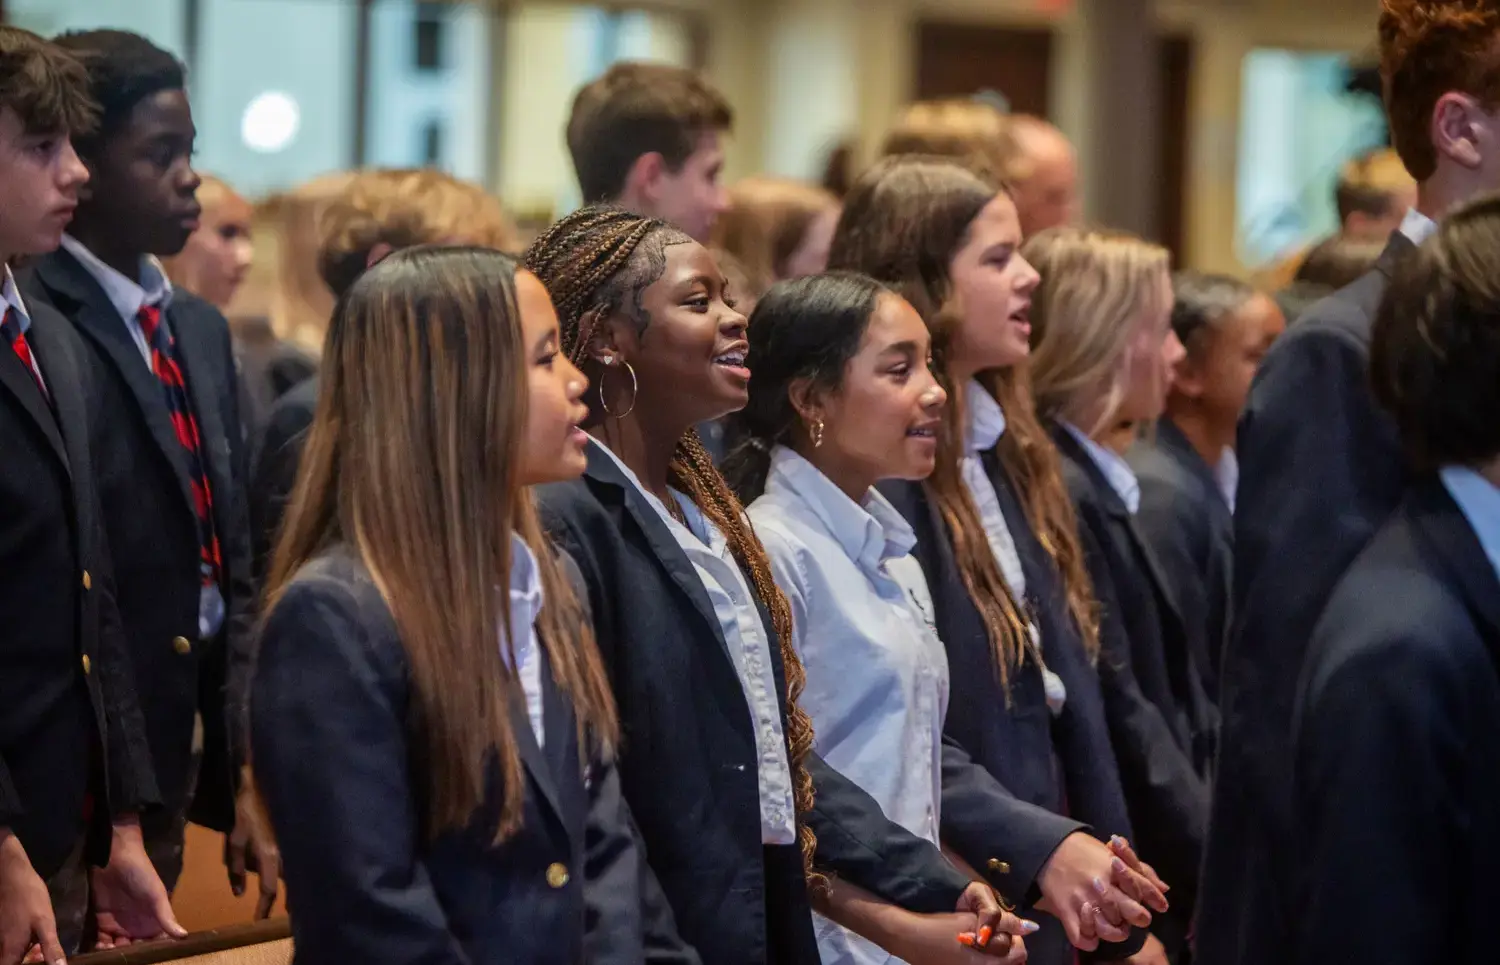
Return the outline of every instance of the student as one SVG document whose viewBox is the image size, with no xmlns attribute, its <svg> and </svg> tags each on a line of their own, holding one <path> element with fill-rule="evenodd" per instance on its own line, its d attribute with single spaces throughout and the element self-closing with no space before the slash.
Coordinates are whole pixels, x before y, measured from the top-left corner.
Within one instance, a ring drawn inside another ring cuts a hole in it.
<svg viewBox="0 0 1500 965">
<path fill-rule="evenodd" d="M 881 487 L 916 532 L 915 553 L 933 593 L 936 629 L 946 648 L 954 690 L 944 730 L 1000 783 L 1015 801 L 1008 821 L 983 829 L 1013 855 L 1003 869 L 983 865 L 991 882 L 1016 904 L 1035 902 L 1054 915 L 1028 943 L 1033 962 L 1071 962 L 1070 944 L 1092 947 L 1088 885 L 1095 876 L 1109 877 L 1114 855 L 1086 831 L 1123 840 L 1132 834 L 1091 655 L 1096 651 L 1094 604 L 1055 450 L 1032 412 L 1026 388 L 1027 313 L 1038 276 L 1018 253 L 1019 227 L 1014 203 L 994 183 L 947 159 L 909 156 L 880 160 L 850 191 L 832 255 L 838 267 L 866 271 L 907 295 L 932 331 L 936 375 L 948 394 L 934 471 L 924 482 L 883 482 Z M 1101 957 L 1126 957 L 1142 948 L 1144 933 L 1099 951 Z M 950 820 L 944 836 L 960 841 Z"/>
<path fill-rule="evenodd" d="M 990 102 L 976 98 L 953 98 L 912 103 L 904 110 L 888 133 L 881 149 L 882 157 L 913 155 L 947 158 L 1002 181 L 1010 175 L 1017 160 L 1017 146 L 1010 130 L 1007 116 Z"/>
<path fill-rule="evenodd" d="M 1031 372 L 1036 411 L 1047 420 L 1063 462 L 1063 474 L 1078 517 L 1086 564 L 1099 606 L 1101 651 L 1098 664 L 1111 734 L 1137 840 L 1174 886 L 1174 913 L 1157 918 L 1154 932 L 1172 958 L 1183 949 L 1192 912 L 1207 809 L 1207 778 L 1215 724 L 1214 710 L 1203 691 L 1183 614 L 1139 525 L 1140 483 L 1122 456 L 1131 435 L 1118 427 L 1144 423 L 1161 415 L 1171 372 L 1184 352 L 1171 327 L 1172 292 L 1166 250 L 1132 236 L 1078 228 L 1060 228 L 1031 238 L 1020 252 L 1041 276 L 1030 305 Z"/>
<path fill-rule="evenodd" d="M 695 73 L 671 65 L 625 62 L 616 64 L 576 94 L 566 131 L 569 150 L 585 204 L 612 202 L 641 215 L 670 222 L 703 244 L 709 241 L 717 218 L 729 208 L 729 198 L 720 182 L 724 159 L 722 139 L 732 128 L 733 113 L 724 96 Z"/>
<path fill-rule="evenodd" d="M 1193 655 L 1207 696 L 1216 702 L 1222 647 L 1227 625 L 1233 543 L 1233 511 L 1238 470 L 1234 449 L 1236 426 L 1257 367 L 1286 324 L 1277 303 L 1242 282 L 1228 277 L 1183 273 L 1174 278 L 1173 330 L 1186 353 L 1173 374 L 1164 415 L 1126 454 L 1140 485 L 1139 530 L 1162 568 L 1169 592 L 1181 609 Z"/>
<path fill-rule="evenodd" d="M 249 202 L 223 181 L 210 175 L 200 175 L 200 183 L 195 196 L 202 210 L 198 225 L 179 254 L 163 260 L 163 266 L 174 285 L 197 296 L 223 313 L 228 307 L 253 262 L 254 248 L 251 231 L 253 212 Z"/>
<path fill-rule="evenodd" d="M 1312 629 L 1340 575 L 1401 500 L 1407 481 L 1393 424 L 1375 404 L 1369 389 L 1368 350 L 1371 320 L 1391 272 L 1435 227 L 1434 219 L 1469 197 L 1500 186 L 1500 148 L 1490 107 L 1500 96 L 1500 7 L 1457 0 L 1384 0 L 1380 22 L 1381 60 L 1394 145 L 1418 184 L 1418 204 L 1393 236 L 1376 270 L 1306 314 L 1269 353 L 1256 378 L 1241 419 L 1237 450 L 1241 473 L 1236 497 L 1233 623 L 1225 654 L 1221 696 L 1223 717 L 1197 947 L 1202 965 L 1257 965 L 1282 955 L 1301 909 L 1289 903 L 1285 884 L 1297 849 L 1290 836 L 1290 710 Z"/>
<path fill-rule="evenodd" d="M 792 179 L 754 176 L 737 182 L 729 191 L 730 205 L 715 225 L 715 245 L 731 254 L 749 275 L 747 293 L 757 298 L 777 281 L 819 273 L 826 268 L 829 247 L 840 209 L 838 199 L 821 187 Z"/>
<path fill-rule="evenodd" d="M 70 55 L 27 31 L 0 25 L 0 337 L 0 450 L 6 455 L 0 493 L 6 511 L 0 524 L 0 608 L 6 620 L 0 635 L 0 962 L 11 965 L 31 953 L 51 964 L 82 950 L 90 909 L 97 922 L 98 946 L 184 933 L 173 917 L 169 899 L 143 847 L 139 813 L 160 802 L 113 592 L 111 568 L 94 480 L 93 447 L 100 435 L 100 400 L 90 376 L 84 347 L 70 326 L 42 303 L 22 297 L 8 263 L 55 249 L 89 175 L 73 149 L 70 135 L 87 131 L 95 119 L 86 73 Z"/>
<path fill-rule="evenodd" d="M 1301 965 L 1339 960 L 1408 965 L 1490 962 L 1494 957 L 1491 910 L 1500 896 L 1492 871 L 1500 857 L 1494 817 L 1500 807 L 1500 421 L 1500 307 L 1493 281 L 1500 271 L 1500 200 L 1492 194 L 1454 211 L 1393 279 L 1374 320 L 1370 360 L 1375 395 L 1393 418 L 1414 479 L 1404 501 L 1341 578 L 1312 636 L 1292 718 L 1295 873 L 1287 899 L 1303 912 L 1291 922 L 1286 960 Z M 1384 923 L 1383 928 L 1340 927 L 1352 922 Z"/>
<path fill-rule="evenodd" d="M 317 223 L 318 239 L 314 256 L 322 284 L 340 298 L 369 266 L 395 250 L 422 244 L 464 244 L 506 251 L 515 243 L 515 232 L 498 201 L 477 185 L 428 169 L 380 169 L 355 173 L 344 186 L 325 200 Z M 249 499 L 256 575 L 264 575 L 296 476 L 301 450 L 317 404 L 320 383 L 313 377 L 289 391 L 272 409 L 255 444 Z"/>
<path fill-rule="evenodd" d="M 243 678 L 255 595 L 251 580 L 238 388 L 227 324 L 212 306 L 171 286 L 156 257 L 177 253 L 195 229 L 202 210 L 194 195 L 200 181 L 190 166 L 195 134 L 181 63 L 140 36 L 117 30 L 67 34 L 56 42 L 85 62 L 92 95 L 102 108 L 98 129 L 77 143 L 92 180 L 59 251 L 36 260 L 28 291 L 66 316 L 88 345 L 87 368 L 105 398 L 104 446 L 93 463 L 116 567 L 118 598 L 164 808 L 143 816 L 143 830 L 153 862 L 170 890 L 179 878 L 186 821 L 230 833 L 234 823 Z M 195 722 L 202 722 L 201 767 L 195 755 Z"/>
<path fill-rule="evenodd" d="M 964 962 L 981 954 L 955 940 L 979 929 L 1019 935 L 1020 921 L 1000 912 L 989 889 L 951 868 L 934 846 L 885 820 L 874 801 L 818 758 L 808 716 L 798 703 L 805 679 L 792 644 L 791 613 L 740 505 L 699 444 L 691 426 L 743 407 L 747 396 L 745 318 L 735 311 L 708 250 L 666 223 L 609 207 L 587 207 L 561 220 L 531 246 L 525 263 L 546 284 L 559 310 L 565 352 L 591 376 L 588 467 L 581 481 L 542 488 L 540 499 L 546 524 L 584 572 L 600 646 L 622 718 L 622 782 L 652 863 L 684 939 L 705 957 L 725 964 L 818 962 L 809 898 L 848 921 L 860 919 L 866 934 L 897 957 Z M 872 905 L 860 887 L 897 906 Z M 1009 942 L 1000 938 L 986 950 L 1008 954 Z"/>
<path fill-rule="evenodd" d="M 541 532 L 528 486 L 576 476 L 584 467 L 583 376 L 560 354 L 556 318 L 543 287 L 506 255 L 482 249 L 415 248 L 394 255 L 359 279 L 342 299 L 330 329 L 322 368 L 325 387 L 271 575 L 252 700 L 254 763 L 297 900 L 292 929 L 299 959 L 332 962 L 641 962 L 644 955 L 639 886 L 644 869 L 612 759 L 620 738 L 613 700 L 574 587 L 576 567 L 554 551 Z"/>
</svg>

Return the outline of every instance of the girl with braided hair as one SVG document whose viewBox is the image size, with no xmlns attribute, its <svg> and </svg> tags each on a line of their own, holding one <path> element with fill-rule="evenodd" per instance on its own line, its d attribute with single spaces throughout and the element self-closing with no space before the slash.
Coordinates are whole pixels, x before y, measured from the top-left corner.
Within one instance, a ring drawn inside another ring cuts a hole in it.
<svg viewBox="0 0 1500 965">
<path fill-rule="evenodd" d="M 808 897 L 897 956 L 923 962 L 976 960 L 1022 947 L 993 933 L 1021 934 L 1020 920 L 1001 912 L 991 891 L 949 865 L 935 846 L 887 820 L 873 800 L 814 754 L 811 722 L 798 704 L 804 673 L 791 644 L 791 612 L 736 498 L 713 465 L 692 427 L 735 411 L 748 400 L 745 325 L 708 250 L 666 223 L 595 205 L 566 217 L 534 242 L 524 261 L 549 290 L 558 311 L 565 353 L 591 378 L 588 466 L 583 480 L 543 487 L 538 496 L 548 529 L 579 563 L 589 594 L 598 641 L 616 698 L 622 729 L 621 782 L 680 933 L 706 960 L 733 965 L 819 962 Z"/>
</svg>

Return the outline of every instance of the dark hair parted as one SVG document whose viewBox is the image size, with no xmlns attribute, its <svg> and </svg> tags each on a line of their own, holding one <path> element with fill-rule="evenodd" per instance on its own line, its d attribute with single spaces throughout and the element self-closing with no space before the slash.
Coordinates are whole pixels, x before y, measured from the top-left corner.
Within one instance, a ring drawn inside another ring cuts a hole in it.
<svg viewBox="0 0 1500 965">
<path fill-rule="evenodd" d="M 992 182 L 950 159 L 901 155 L 878 161 L 850 190 L 832 247 L 829 267 L 863 272 L 892 287 L 918 310 L 933 336 L 934 374 L 951 399 L 962 399 L 963 386 L 954 385 L 950 342 L 962 308 L 954 302 L 950 263 L 967 241 L 971 223 L 1002 191 Z M 1062 481 L 1060 459 L 1036 415 L 1024 364 L 1008 370 L 980 373 L 979 383 L 1002 404 L 1008 427 L 997 446 L 998 459 L 1019 490 L 1031 526 L 1064 577 L 1070 609 L 1091 655 L 1098 653 L 1096 607 L 1079 540 L 1076 518 Z M 992 552 L 978 510 L 961 478 L 964 432 L 962 405 L 945 407 L 936 468 L 924 485 L 943 517 L 967 591 L 986 625 L 1002 684 L 1008 686 L 1011 669 L 1018 666 L 1029 648 L 1028 618 L 1009 590 Z"/>
<path fill-rule="evenodd" d="M 567 142 L 584 201 L 592 203 L 614 200 L 623 192 L 630 169 L 640 157 L 649 153 L 660 153 L 671 171 L 678 171 L 695 150 L 701 134 L 730 130 L 734 116 L 724 96 L 694 71 L 665 64 L 626 62 L 615 64 L 600 77 L 581 89 L 575 97 L 567 127 Z"/>
<path fill-rule="evenodd" d="M 1309 251 L 1295 274 L 1294 281 L 1325 286 L 1332 291 L 1345 287 L 1373 269 L 1384 251 L 1386 241 L 1366 241 L 1336 235 L 1319 243 Z"/>
<path fill-rule="evenodd" d="M 138 104 L 161 91 L 186 89 L 185 67 L 176 57 L 135 33 L 108 29 L 64 33 L 55 39 L 55 43 L 77 57 L 87 71 L 91 96 L 99 107 L 99 124 L 90 134 L 76 139 L 79 153 L 87 160 L 94 160 L 103 142 L 125 124 Z"/>
<path fill-rule="evenodd" d="M 1408 460 L 1417 471 L 1432 471 L 1449 464 L 1478 464 L 1500 455 L 1500 288 L 1500 194 L 1491 194 L 1453 211 L 1416 255 L 1402 260 L 1378 310 L 1372 334 L 1371 371 L 1376 398 L 1394 416 Z"/>
<path fill-rule="evenodd" d="M 619 739 L 614 700 L 584 614 L 543 531 L 519 472 L 527 416 L 526 353 L 515 296 L 516 259 L 486 249 L 418 247 L 396 252 L 362 275 L 341 298 L 330 325 L 322 359 L 321 392 L 267 586 L 267 613 L 271 612 L 301 567 L 328 546 L 342 542 L 357 552 L 389 607 L 405 651 L 413 695 L 408 725 L 417 790 L 430 835 L 467 826 L 486 799 L 492 768 L 498 764 L 504 794 L 494 840 L 507 838 L 522 825 L 525 783 L 509 713 L 520 692 L 509 634 L 509 597 L 495 588 L 509 585 L 513 535 L 520 535 L 536 555 L 545 602 L 538 618 L 538 634 L 551 674 L 576 709 L 580 744 L 609 754 Z"/>
<path fill-rule="evenodd" d="M 747 362 L 754 374 L 745 408 L 729 417 L 725 435 L 732 448 L 723 465 L 723 472 L 743 504 L 751 503 L 763 493 L 774 446 L 786 444 L 799 418 L 788 394 L 793 383 L 804 378 L 823 389 L 836 390 L 841 386 L 848 363 L 857 354 L 880 296 L 893 294 L 888 287 L 866 276 L 850 272 L 832 272 L 777 283 L 758 301 L 747 330 L 749 346 Z"/>
<path fill-rule="evenodd" d="M 1174 274 L 1172 279 L 1175 300 L 1171 315 L 1171 324 L 1176 335 L 1189 352 L 1195 354 L 1203 350 L 1203 333 L 1212 331 L 1223 321 L 1241 310 L 1256 297 L 1256 290 L 1243 281 L 1227 276 L 1185 271 Z"/>
<path fill-rule="evenodd" d="M 66 50 L 26 30 L 10 26 L 0 26 L 0 107 L 14 111 L 27 133 L 81 136 L 91 132 L 97 120 L 97 107 L 90 93 L 89 75 L 79 60 Z"/>
<path fill-rule="evenodd" d="M 660 276 L 665 264 L 665 248 L 676 243 L 697 243 L 666 223 L 607 206 L 588 206 L 564 218 L 535 241 L 524 257 L 524 265 L 545 285 L 557 309 L 565 352 L 575 361 L 584 357 L 593 323 L 623 312 L 640 326 L 647 322 L 639 313 L 641 294 Z M 738 564 L 748 576 L 757 597 L 768 609 L 780 646 L 786 682 L 787 734 L 796 810 L 803 816 L 813 807 L 813 785 L 805 763 L 813 744 L 812 721 L 797 701 L 805 685 L 805 673 L 794 648 L 790 605 L 775 583 L 767 554 L 749 525 L 741 505 L 692 429 L 678 441 L 669 471 L 669 483 L 686 494 L 706 517 L 722 532 Z M 816 837 L 800 816 L 797 827 L 808 884 L 818 889 L 827 883 L 813 868 Z"/>
</svg>

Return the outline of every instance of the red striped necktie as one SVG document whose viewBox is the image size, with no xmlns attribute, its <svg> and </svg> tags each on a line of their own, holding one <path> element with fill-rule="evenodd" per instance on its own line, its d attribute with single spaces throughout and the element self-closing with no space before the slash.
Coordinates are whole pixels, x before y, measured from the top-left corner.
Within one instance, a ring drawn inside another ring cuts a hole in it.
<svg viewBox="0 0 1500 965">
<path fill-rule="evenodd" d="M 49 398 L 45 385 L 42 380 L 25 334 L 21 327 L 19 314 L 14 307 L 7 306 L 3 317 L 0 321 L 0 333 L 9 343 L 13 351 L 25 366 L 28 373 L 45 400 Z"/>
<path fill-rule="evenodd" d="M 188 457 L 190 480 L 198 522 L 202 581 L 204 585 L 218 585 L 222 566 L 222 559 L 212 512 L 213 500 L 197 422 L 177 355 L 175 339 L 162 323 L 160 306 L 144 305 L 138 312 L 137 319 L 150 349 L 151 367 L 161 384 L 177 438 Z"/>
</svg>

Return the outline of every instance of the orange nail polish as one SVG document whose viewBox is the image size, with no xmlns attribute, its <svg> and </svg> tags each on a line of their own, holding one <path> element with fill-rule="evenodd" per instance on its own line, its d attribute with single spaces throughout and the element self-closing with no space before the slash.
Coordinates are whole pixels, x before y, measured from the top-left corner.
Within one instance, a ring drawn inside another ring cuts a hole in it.
<svg viewBox="0 0 1500 965">
<path fill-rule="evenodd" d="M 957 936 L 957 940 L 960 944 L 971 947 L 975 944 L 975 936 L 971 933 L 962 933 Z"/>
<path fill-rule="evenodd" d="M 980 928 L 978 935 L 978 945 L 982 947 L 986 946 L 989 942 L 993 934 L 992 928 L 986 925 Z"/>
</svg>

